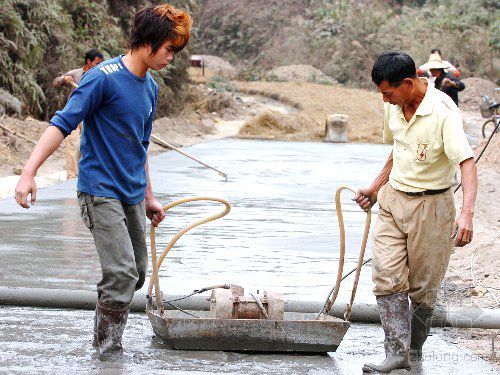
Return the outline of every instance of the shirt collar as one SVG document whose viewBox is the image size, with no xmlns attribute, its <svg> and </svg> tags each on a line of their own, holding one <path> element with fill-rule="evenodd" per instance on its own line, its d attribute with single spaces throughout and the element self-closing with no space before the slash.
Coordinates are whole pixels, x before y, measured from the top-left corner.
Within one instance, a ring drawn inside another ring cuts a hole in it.
<svg viewBox="0 0 500 375">
<path fill-rule="evenodd" d="M 432 85 L 427 78 L 421 78 L 421 79 L 426 81 L 427 85 L 427 88 L 426 93 L 422 101 L 418 107 L 416 111 L 415 115 L 420 116 L 425 116 L 431 114 L 433 109 L 433 103 L 432 101 L 433 91 L 436 90 Z"/>
</svg>

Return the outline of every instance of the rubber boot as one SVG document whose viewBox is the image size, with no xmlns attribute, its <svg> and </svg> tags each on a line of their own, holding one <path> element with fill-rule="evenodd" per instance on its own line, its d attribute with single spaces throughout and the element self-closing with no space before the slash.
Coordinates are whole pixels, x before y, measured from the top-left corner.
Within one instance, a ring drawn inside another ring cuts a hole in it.
<svg viewBox="0 0 500 375">
<path fill-rule="evenodd" d="M 93 339 L 92 345 L 94 348 L 98 348 L 97 333 L 97 304 L 96 306 L 94 318 L 94 322 Z"/>
<path fill-rule="evenodd" d="M 408 293 L 404 292 L 383 296 L 377 296 L 377 303 L 381 320 L 382 326 L 384 330 L 385 338 L 384 344 L 386 356 L 385 360 L 379 364 L 365 364 L 362 371 L 370 373 L 377 372 L 387 373 L 397 369 L 410 369 L 409 355 L 410 337 L 410 313 L 409 308 Z"/>
<path fill-rule="evenodd" d="M 122 353 L 122 337 L 125 327 L 129 312 L 129 308 L 116 308 L 98 301 L 96 311 L 97 342 L 101 356 L 106 356 L 114 354 Z"/>
<path fill-rule="evenodd" d="M 432 321 L 433 309 L 427 308 L 420 306 L 412 304 L 411 309 L 411 332 L 410 355 L 410 359 L 413 361 L 422 361 L 422 348 L 427 338 L 430 331 Z"/>
</svg>

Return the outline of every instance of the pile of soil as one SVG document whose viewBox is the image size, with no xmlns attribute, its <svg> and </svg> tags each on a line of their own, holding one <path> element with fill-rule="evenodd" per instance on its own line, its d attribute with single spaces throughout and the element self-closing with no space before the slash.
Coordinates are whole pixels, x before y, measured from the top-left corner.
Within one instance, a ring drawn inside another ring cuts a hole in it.
<svg viewBox="0 0 500 375">
<path fill-rule="evenodd" d="M 336 80 L 328 76 L 318 69 L 310 65 L 289 65 L 287 66 L 280 66 L 266 73 L 265 78 L 270 81 L 299 82 L 305 82 L 325 84 L 337 84 Z"/>
<path fill-rule="evenodd" d="M 211 94 L 206 96 L 198 102 L 197 108 L 205 112 L 209 112 L 211 113 L 215 112 L 219 112 L 224 109 L 231 107 L 233 103 L 233 99 L 231 95 L 226 93 L 220 93 L 212 92 Z"/>
<path fill-rule="evenodd" d="M 332 114 L 344 114 L 348 116 L 348 134 L 350 142 L 380 143 L 382 139 L 383 109 L 383 102 L 380 94 L 360 89 L 355 89 L 338 86 L 323 85 L 310 83 L 286 82 L 254 82 L 236 81 L 237 89 L 241 92 L 264 96 L 282 101 L 300 110 L 300 114 L 312 120 L 313 127 L 307 129 L 300 134 L 305 136 L 301 140 L 321 140 L 325 132 L 325 122 L 327 117 Z M 268 135 L 264 132 L 258 136 L 265 139 Z M 283 137 L 277 139 L 289 139 Z"/>
<path fill-rule="evenodd" d="M 220 57 L 211 55 L 201 55 L 200 57 L 204 60 L 205 68 L 214 74 L 214 75 L 226 78 L 231 79 L 235 78 L 238 72 L 236 68 L 226 60 Z"/>
<path fill-rule="evenodd" d="M 489 144 L 479 163 L 478 167 L 481 172 L 485 169 L 491 169 L 500 173 L 500 152 L 497 151 L 500 149 L 500 137 L 497 133 L 496 135 L 494 135 Z M 487 141 L 485 138 L 482 142 L 477 149 L 478 151 L 483 149 Z"/>
<path fill-rule="evenodd" d="M 318 140 L 323 136 L 323 132 L 318 127 L 315 121 L 301 114 L 294 113 L 286 114 L 275 111 L 265 111 L 254 117 L 244 124 L 238 135 L 240 138 L 260 138 L 269 139 L 292 140 Z"/>
<path fill-rule="evenodd" d="M 154 121 L 153 126 L 153 133 L 168 142 L 178 147 L 190 145 L 197 143 L 216 133 L 216 121 L 222 119 L 231 120 L 239 116 L 241 109 L 232 94 L 225 92 L 218 92 L 203 85 L 190 85 L 187 91 L 185 97 L 184 107 L 178 116 L 160 118 Z M 154 146 L 151 150 L 153 153 L 165 151 L 165 149 Z"/>
<path fill-rule="evenodd" d="M 479 111 L 479 106 L 483 101 L 483 95 L 487 95 L 492 99 L 494 95 L 494 88 L 497 86 L 492 82 L 481 78 L 475 77 L 471 77 L 461 80 L 465 85 L 465 90 L 459 93 L 460 109 L 467 111 Z M 498 101 L 500 98 L 497 98 Z"/>
</svg>

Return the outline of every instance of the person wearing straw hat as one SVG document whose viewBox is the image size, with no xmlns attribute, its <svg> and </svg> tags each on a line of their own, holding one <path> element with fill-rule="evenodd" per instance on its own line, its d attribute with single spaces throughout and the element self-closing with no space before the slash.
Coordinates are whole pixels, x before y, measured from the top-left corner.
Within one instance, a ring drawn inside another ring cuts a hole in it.
<svg viewBox="0 0 500 375">
<path fill-rule="evenodd" d="M 446 63 L 442 61 L 441 56 L 436 53 L 430 55 L 428 63 L 424 64 L 425 69 L 429 71 L 434 79 L 434 84 L 435 88 L 447 94 L 455 103 L 458 107 L 459 102 L 458 99 L 458 92 L 465 90 L 465 84 L 455 77 L 450 73 L 446 71 L 448 67 Z"/>
<path fill-rule="evenodd" d="M 447 67 L 445 70 L 446 73 L 448 73 L 452 74 L 455 78 L 459 78 L 461 74 L 457 67 L 456 67 L 448 61 L 442 59 L 442 54 L 440 49 L 436 48 L 435 48 L 431 50 L 431 56 L 434 54 L 438 54 L 442 61 Z M 417 68 L 417 74 L 420 76 L 424 76 L 429 77 L 433 82 L 433 78 L 429 70 L 427 69 L 425 64 L 422 65 Z"/>
</svg>

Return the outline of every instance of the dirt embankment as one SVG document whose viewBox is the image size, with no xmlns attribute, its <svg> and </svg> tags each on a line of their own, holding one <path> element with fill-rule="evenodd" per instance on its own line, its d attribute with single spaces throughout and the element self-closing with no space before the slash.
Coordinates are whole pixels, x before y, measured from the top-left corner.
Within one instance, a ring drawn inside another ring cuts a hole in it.
<svg viewBox="0 0 500 375">
<path fill-rule="evenodd" d="M 496 86 L 493 82 L 481 78 L 475 77 L 469 77 L 462 80 L 465 85 L 465 89 L 459 94 L 460 106 L 461 110 L 479 112 L 479 106 L 483 100 L 483 95 L 485 95 L 492 99 L 494 98 L 494 90 Z M 497 94 L 497 100 L 500 100 Z"/>
<path fill-rule="evenodd" d="M 271 110 L 288 112 L 288 107 L 264 97 L 252 97 L 235 93 L 217 92 L 202 85 L 191 85 L 185 97 L 184 109 L 176 116 L 160 118 L 153 122 L 153 133 L 174 146 L 180 147 L 194 144 L 208 140 L 236 135 L 244 122 L 264 111 Z M 0 118 L 0 177 L 10 176 L 14 174 L 19 174 L 38 140 L 49 124 L 47 122 L 35 120 L 29 117 L 24 119 L 4 116 Z M 59 148 L 42 166 L 39 171 L 39 175 L 45 175 L 65 169 L 65 146 L 64 142 Z M 148 153 L 153 154 L 166 151 L 163 147 L 151 142 Z"/>
<path fill-rule="evenodd" d="M 48 122 L 39 121 L 29 117 L 23 120 L 15 117 L 0 117 L 0 177 L 16 174 L 20 174 L 22 167 L 29 156 L 36 142 L 48 126 Z M 40 174 L 46 174 L 65 169 L 64 140 L 61 146 L 47 161 L 40 169 Z"/>
<path fill-rule="evenodd" d="M 294 104 L 300 109 L 300 114 L 309 119 L 306 130 L 297 129 L 306 140 L 321 141 L 325 132 L 325 121 L 328 115 L 336 113 L 348 115 L 349 127 L 348 133 L 350 142 L 360 142 L 377 143 L 381 142 L 383 105 L 380 95 L 374 92 L 360 89 L 353 89 L 344 87 L 309 83 L 283 82 L 246 82 L 240 81 L 235 84 L 239 91 L 254 94 L 259 94 Z M 251 129 L 242 128 L 242 135 L 266 138 L 266 133 L 258 130 L 265 131 L 265 127 L 260 128 L 254 124 L 251 124 Z M 290 137 L 290 133 L 287 133 L 277 139 L 297 139 Z"/>
</svg>

